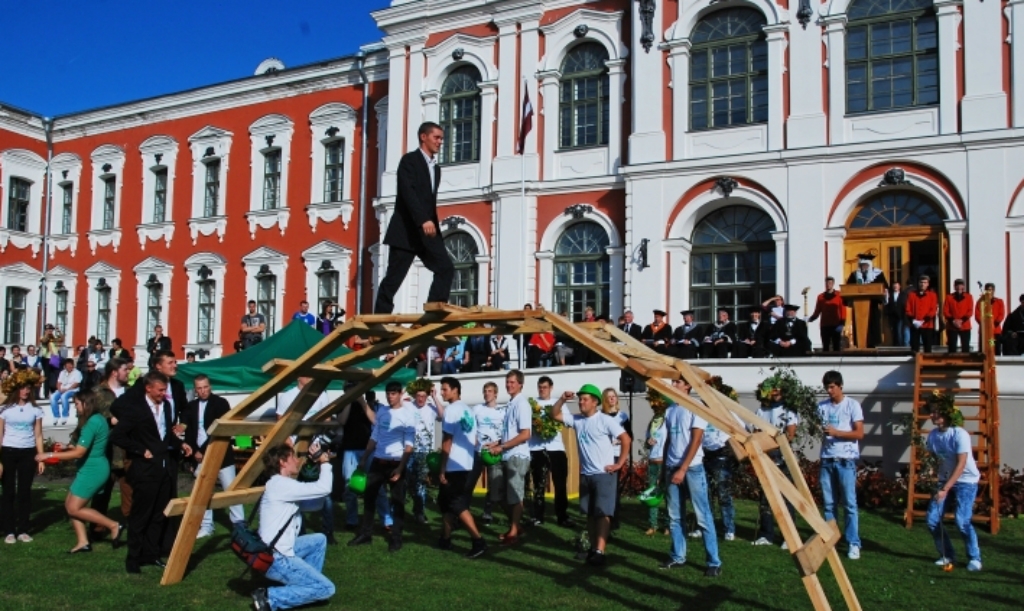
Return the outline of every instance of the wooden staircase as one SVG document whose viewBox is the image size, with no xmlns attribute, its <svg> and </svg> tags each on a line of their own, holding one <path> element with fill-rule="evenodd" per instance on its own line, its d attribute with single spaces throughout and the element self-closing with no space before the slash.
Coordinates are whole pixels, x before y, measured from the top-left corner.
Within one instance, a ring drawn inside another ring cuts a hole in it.
<svg viewBox="0 0 1024 611">
<path fill-rule="evenodd" d="M 973 521 L 988 524 L 992 534 L 997 534 L 1000 528 L 999 505 L 1000 461 L 998 427 L 999 423 L 998 394 L 995 372 L 995 356 L 992 342 L 985 342 L 986 349 L 984 353 L 915 354 L 915 400 L 914 409 L 915 423 L 925 438 L 929 428 L 930 415 L 927 400 L 934 391 L 954 394 L 957 406 L 964 416 L 964 428 L 971 434 L 974 457 L 981 475 L 975 507 Z M 911 446 L 908 485 L 908 503 L 905 517 L 907 529 L 911 527 L 915 518 L 924 518 L 932 493 L 918 491 L 921 466 L 917 448 Z M 983 332 L 985 337 L 992 337 L 990 318 Z"/>
</svg>

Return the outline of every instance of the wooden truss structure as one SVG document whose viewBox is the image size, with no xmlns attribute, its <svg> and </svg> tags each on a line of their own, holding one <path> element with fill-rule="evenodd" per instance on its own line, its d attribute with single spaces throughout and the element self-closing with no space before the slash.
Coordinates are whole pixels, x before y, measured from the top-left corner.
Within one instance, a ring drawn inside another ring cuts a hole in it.
<svg viewBox="0 0 1024 611">
<path fill-rule="evenodd" d="M 219 465 L 234 435 L 262 435 L 265 439 L 225 491 L 214 494 L 217 470 L 201 470 L 190 496 L 173 500 L 164 511 L 169 516 L 184 516 L 161 582 L 164 586 L 182 581 L 205 509 L 258 501 L 263 489 L 254 485 L 262 470 L 262 451 L 297 433 L 300 451 L 329 417 L 401 368 L 408 358 L 395 358 L 385 363 L 379 357 L 398 352 L 417 353 L 439 343 L 458 341 L 461 336 L 500 333 L 509 335 L 548 332 L 564 334 L 621 369 L 646 380 L 648 386 L 731 435 L 731 443 L 741 461 L 750 459 L 815 610 L 831 609 L 817 573 L 827 560 L 849 610 L 862 609 L 835 547 L 841 536 L 835 521 L 825 522 L 805 481 L 796 456 L 782 432 L 707 384 L 709 374 L 687 362 L 657 353 L 609 323 L 576 323 L 546 310 L 506 311 L 484 307 L 462 308 L 442 303 L 427 303 L 423 315 L 362 315 L 343 324 L 295 361 L 273 360 L 263 368 L 274 377 L 213 425 L 204 461 Z M 312 378 L 277 422 L 261 422 L 244 420 L 294 381 L 299 375 Z M 311 406 L 332 379 L 352 382 L 347 391 L 308 422 L 302 420 Z M 334 359 L 324 360 L 352 336 L 371 337 L 375 342 L 359 350 Z M 804 541 L 786 504 L 790 503 L 814 532 Z M 681 394 L 669 381 L 684 378 L 703 401 Z M 793 479 L 787 478 L 767 454 L 779 449 Z M 738 423 L 734 415 L 759 430 L 752 434 Z M 354 369 L 353 365 L 371 362 L 378 365 L 375 369 Z M 475 328 L 464 328 L 470 322 L 478 324 Z"/>
</svg>

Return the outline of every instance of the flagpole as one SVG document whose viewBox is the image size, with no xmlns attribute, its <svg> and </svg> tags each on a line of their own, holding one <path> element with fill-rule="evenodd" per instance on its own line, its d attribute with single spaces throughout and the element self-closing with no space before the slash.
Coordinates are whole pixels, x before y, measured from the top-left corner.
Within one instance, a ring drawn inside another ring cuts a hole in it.
<svg viewBox="0 0 1024 611">
<path fill-rule="evenodd" d="M 521 199 L 523 222 L 523 243 L 528 243 L 527 237 L 529 230 L 528 208 L 525 195 L 525 138 L 521 138 L 520 154 L 521 162 Z M 519 351 L 519 368 L 523 370 L 523 354 L 525 347 L 525 335 L 519 335 L 520 340 Z M 524 76 L 523 82 L 524 96 L 528 96 L 527 81 Z M 529 293 L 529 287 L 524 287 L 527 296 Z M 524 129 L 521 123 L 520 130 Z M 520 117 L 522 121 L 526 117 Z M 524 262 L 529 264 L 529 260 Z"/>
</svg>

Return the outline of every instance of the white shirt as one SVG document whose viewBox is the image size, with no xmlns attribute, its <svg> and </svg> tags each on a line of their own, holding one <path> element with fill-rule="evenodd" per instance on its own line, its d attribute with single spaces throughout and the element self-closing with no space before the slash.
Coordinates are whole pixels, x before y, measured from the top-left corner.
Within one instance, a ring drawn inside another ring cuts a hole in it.
<svg viewBox="0 0 1024 611">
<path fill-rule="evenodd" d="M 629 415 L 624 411 L 621 410 L 615 414 L 610 416 L 618 422 L 621 427 L 625 430 L 626 425 L 629 421 Z M 621 454 L 621 443 L 616 439 L 613 443 L 614 447 L 613 449 L 616 460 Z"/>
<path fill-rule="evenodd" d="M 69 372 L 66 368 L 62 369 L 58 377 L 58 390 L 61 392 L 69 391 L 72 384 L 81 384 L 83 378 L 81 373 L 78 369 L 73 369 Z"/>
<path fill-rule="evenodd" d="M 956 483 L 977 484 L 980 480 L 980 474 L 973 456 L 970 434 L 964 428 L 951 426 L 944 433 L 936 428 L 929 433 L 926 443 L 926 448 L 941 458 L 942 462 L 938 477 L 940 485 L 944 485 L 949 479 L 956 467 L 959 454 L 966 454 L 967 458 L 964 469 Z"/>
<path fill-rule="evenodd" d="M 534 432 L 531 436 L 529 442 L 529 447 L 531 451 L 539 451 L 543 450 L 552 451 L 565 451 L 564 442 L 560 433 L 555 435 L 552 439 L 545 441 Z M 556 404 L 556 399 L 546 399 L 534 398 L 539 405 L 546 407 Z"/>
<path fill-rule="evenodd" d="M 676 468 L 680 466 L 686 454 L 691 438 L 693 429 L 706 429 L 707 423 L 693 413 L 677 404 L 673 404 L 666 410 L 665 425 L 669 435 L 666 450 L 665 464 L 667 468 Z M 688 468 L 700 464 L 703 458 L 703 446 L 698 448 Z"/>
<path fill-rule="evenodd" d="M 146 402 L 155 420 L 161 440 L 165 438 L 167 434 L 166 420 L 163 414 L 164 403 L 154 403 L 147 394 L 146 397 Z"/>
<path fill-rule="evenodd" d="M 404 405 L 413 410 L 417 416 L 415 439 L 415 450 L 422 452 L 424 451 L 429 452 L 435 449 L 434 437 L 436 428 L 435 424 L 438 420 L 439 411 L 429 398 L 427 403 L 421 407 L 411 402 L 405 402 Z"/>
<path fill-rule="evenodd" d="M 862 408 L 858 401 L 845 396 L 839 404 L 833 404 L 830 398 L 818 403 L 818 409 L 822 419 L 823 426 L 831 426 L 840 431 L 848 432 L 853 430 L 853 424 L 864 419 Z M 859 458 L 859 442 L 854 440 L 841 440 L 831 436 L 826 436 L 819 455 L 824 458 L 855 459 Z"/>
<path fill-rule="evenodd" d="M 449 404 L 446 408 L 442 428 L 444 433 L 452 436 L 452 443 L 446 467 L 446 472 L 459 472 L 472 471 L 474 464 L 478 438 L 478 428 L 474 411 L 463 402 L 459 400 Z"/>
<path fill-rule="evenodd" d="M 716 451 L 721 449 L 727 445 L 731 436 L 726 432 L 719 429 L 709 422 L 705 429 L 705 433 L 702 439 L 702 449 L 709 451 Z M 741 428 L 745 428 L 745 423 L 737 415 L 732 414 L 734 418 L 739 424 Z"/>
<path fill-rule="evenodd" d="M 205 412 L 207 401 L 201 399 L 198 403 L 198 418 L 197 441 L 198 445 L 201 447 L 205 444 L 208 437 L 207 430 L 205 424 Z"/>
<path fill-rule="evenodd" d="M 605 468 L 615 463 L 613 440 L 617 440 L 619 436 L 625 433 L 617 418 L 604 414 L 599 411 L 588 417 L 581 414 L 572 414 L 564 404 L 562 410 L 563 421 L 566 426 L 575 430 L 577 439 L 577 447 L 580 465 L 580 471 L 582 475 L 596 475 L 606 473 Z"/>
<path fill-rule="evenodd" d="M 297 386 L 278 395 L 276 413 L 277 417 L 282 417 L 298 396 L 301 389 Z M 316 399 L 303 418 L 305 420 L 311 420 L 317 413 L 325 408 L 331 403 L 325 394 L 321 393 Z"/>
<path fill-rule="evenodd" d="M 477 420 L 479 442 L 481 447 L 501 440 L 503 428 L 504 416 L 506 407 L 501 405 L 490 407 L 485 404 L 480 404 L 473 409 Z"/>
<path fill-rule="evenodd" d="M 767 421 L 778 429 L 784 432 L 787 427 L 791 425 L 799 425 L 800 420 L 798 415 L 780 403 L 767 408 L 759 408 L 756 412 L 757 416 Z M 751 424 L 746 426 L 750 432 L 755 432 L 756 427 Z"/>
<path fill-rule="evenodd" d="M 43 410 L 31 404 L 7 406 L 0 411 L 0 419 L 4 419 L 4 435 L 1 443 L 3 447 L 23 449 L 35 448 L 35 434 L 34 430 L 35 422 L 44 418 Z"/>
<path fill-rule="evenodd" d="M 275 545 L 275 550 L 283 556 L 294 556 L 294 544 L 301 527 L 301 516 L 295 515 L 299 509 L 298 502 L 322 498 L 331 493 L 333 485 L 332 465 L 328 462 L 320 465 L 320 478 L 315 482 L 300 482 L 295 479 L 279 475 L 272 476 L 267 483 L 260 506 L 259 535 L 265 543 L 270 544 L 287 522 L 287 526 Z"/>
<path fill-rule="evenodd" d="M 415 410 L 406 405 L 396 409 L 391 408 L 378 412 L 375 426 L 370 438 L 377 443 L 373 458 L 389 460 L 400 460 L 406 448 L 413 448 L 417 416 Z"/>
<path fill-rule="evenodd" d="M 505 411 L 503 423 L 501 442 L 505 443 L 519 435 L 522 430 L 532 431 L 532 411 L 527 398 L 524 394 L 520 393 L 510 401 Z M 503 461 L 512 458 L 529 458 L 529 443 L 522 443 L 504 451 L 502 455 Z"/>
<path fill-rule="evenodd" d="M 432 193 L 436 193 L 437 186 L 434 182 L 436 173 L 435 174 L 436 161 L 433 156 L 428 155 L 421 147 L 419 150 L 424 157 L 427 162 L 431 185 Z"/>
</svg>

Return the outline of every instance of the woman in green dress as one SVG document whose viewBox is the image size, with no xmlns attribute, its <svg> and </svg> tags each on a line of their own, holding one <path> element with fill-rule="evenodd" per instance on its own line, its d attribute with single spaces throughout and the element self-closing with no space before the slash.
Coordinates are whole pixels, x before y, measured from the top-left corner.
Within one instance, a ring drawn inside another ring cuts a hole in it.
<svg viewBox="0 0 1024 611">
<path fill-rule="evenodd" d="M 50 459 L 77 461 L 78 470 L 65 501 L 65 508 L 72 522 L 77 538 L 77 543 L 68 553 L 92 552 L 85 525 L 86 521 L 109 529 L 114 546 L 118 547 L 124 526 L 108 518 L 99 512 L 86 506 L 95 494 L 103 487 L 110 475 L 110 466 L 107 456 L 109 426 L 103 415 L 97 409 L 100 398 L 92 392 L 84 391 L 74 397 L 78 418 L 78 426 L 71 436 L 72 448 L 61 452 L 40 453 L 35 459 L 40 462 Z"/>
</svg>

